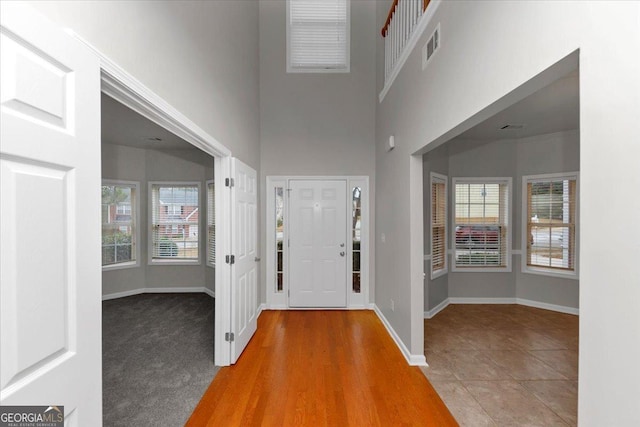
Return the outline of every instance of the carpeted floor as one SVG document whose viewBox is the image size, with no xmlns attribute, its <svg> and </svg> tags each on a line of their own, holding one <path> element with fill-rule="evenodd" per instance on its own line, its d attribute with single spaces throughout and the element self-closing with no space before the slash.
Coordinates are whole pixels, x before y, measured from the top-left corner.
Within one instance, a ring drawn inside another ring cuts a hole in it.
<svg viewBox="0 0 640 427">
<path fill-rule="evenodd" d="M 213 339 L 214 299 L 205 294 L 145 294 L 103 302 L 103 426 L 183 426 L 219 369 L 213 365 Z"/>
</svg>

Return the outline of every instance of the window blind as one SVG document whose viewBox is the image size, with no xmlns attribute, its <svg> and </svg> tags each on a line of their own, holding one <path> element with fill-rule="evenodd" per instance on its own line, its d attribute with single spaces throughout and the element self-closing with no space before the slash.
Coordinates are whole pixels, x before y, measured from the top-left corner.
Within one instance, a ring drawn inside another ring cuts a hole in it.
<svg viewBox="0 0 640 427">
<path fill-rule="evenodd" d="M 483 182 L 479 181 L 463 182 L 455 180 L 455 243 L 456 247 L 455 266 L 459 268 L 508 268 L 508 240 L 511 233 L 508 226 L 509 210 L 509 182 Z"/>
<path fill-rule="evenodd" d="M 349 70 L 349 43 L 348 0 L 289 0 L 287 4 L 289 9 L 288 20 L 288 53 L 290 69 L 335 69 Z"/>
<path fill-rule="evenodd" d="M 432 278 L 435 273 L 446 271 L 446 205 L 447 201 L 446 196 L 446 180 L 432 176 L 431 180 L 431 268 Z"/>
<path fill-rule="evenodd" d="M 188 260 L 199 260 L 199 188 L 197 184 L 192 185 L 176 184 L 151 184 L 152 237 L 152 259 Z"/>
<path fill-rule="evenodd" d="M 215 266 L 216 259 L 215 250 L 216 235 L 215 230 L 215 183 L 211 181 L 207 183 L 207 263 L 213 266 Z"/>
<path fill-rule="evenodd" d="M 539 267 L 569 271 L 575 271 L 575 262 L 576 242 L 575 235 L 577 202 L 576 187 L 576 176 L 570 177 L 546 178 L 527 177 L 527 250 L 526 254 L 527 266 Z"/>
</svg>

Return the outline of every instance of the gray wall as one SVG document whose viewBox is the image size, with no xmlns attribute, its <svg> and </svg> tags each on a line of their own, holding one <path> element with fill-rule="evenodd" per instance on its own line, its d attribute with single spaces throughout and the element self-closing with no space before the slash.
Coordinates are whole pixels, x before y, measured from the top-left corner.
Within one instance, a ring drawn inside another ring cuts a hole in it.
<svg viewBox="0 0 640 427">
<path fill-rule="evenodd" d="M 519 139 L 492 141 L 452 140 L 423 156 L 425 231 L 425 254 L 430 254 L 430 230 L 429 226 L 430 202 L 429 175 L 431 171 L 447 175 L 451 178 L 456 177 L 509 177 L 513 178 L 511 215 L 513 249 L 521 249 L 522 197 L 522 176 L 530 175 L 579 171 L 579 132 L 575 130 Z M 431 310 L 448 297 L 471 298 L 518 298 L 573 308 L 579 308 L 579 282 L 575 280 L 521 273 L 521 255 L 512 255 L 512 272 L 498 273 L 452 272 L 433 281 L 429 277 L 429 264 L 425 263 L 426 280 L 425 297 L 425 310 Z M 452 189 L 449 187 L 449 222 L 453 223 L 453 206 Z M 450 249 L 452 249 L 451 230 L 447 236 Z"/>
<path fill-rule="evenodd" d="M 108 144 L 102 144 L 102 173 L 104 179 L 135 181 L 140 183 L 139 205 L 140 213 L 138 227 L 140 231 L 140 239 L 138 243 L 140 250 L 139 266 L 131 268 L 103 271 L 103 295 L 145 288 L 180 287 L 205 287 L 214 290 L 215 278 L 214 269 L 206 266 L 206 180 L 213 179 L 213 158 L 197 149 L 189 150 L 165 150 L 161 151 Z M 149 212 L 148 181 L 197 181 L 201 183 L 200 204 L 201 208 L 200 233 L 201 239 L 200 250 L 201 264 L 188 266 L 173 265 L 169 266 L 148 265 L 148 248 Z"/>
<path fill-rule="evenodd" d="M 261 199 L 265 201 L 265 184 L 267 175 L 361 175 L 370 177 L 370 181 L 373 207 L 375 122 L 375 38 L 377 33 L 375 19 L 375 2 L 365 1 L 351 1 L 351 73 L 286 73 L 286 2 L 282 0 L 259 0 L 260 38 L 260 142 L 261 170 Z M 261 299 L 265 301 L 266 277 L 262 276 Z M 263 230 L 261 241 L 265 242 L 266 231 Z M 372 230 L 375 223 L 373 214 L 371 218 Z M 262 259 L 266 259 L 264 246 Z"/>
</svg>

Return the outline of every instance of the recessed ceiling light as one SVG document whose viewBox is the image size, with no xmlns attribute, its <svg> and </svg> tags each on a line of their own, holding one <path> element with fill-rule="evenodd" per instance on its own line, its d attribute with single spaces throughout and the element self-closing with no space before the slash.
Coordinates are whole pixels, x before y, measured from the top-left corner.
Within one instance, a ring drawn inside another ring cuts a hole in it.
<svg viewBox="0 0 640 427">
<path fill-rule="evenodd" d="M 500 130 L 511 130 L 520 129 L 524 128 L 524 125 L 522 124 L 507 124 L 501 127 L 500 126 Z"/>
</svg>

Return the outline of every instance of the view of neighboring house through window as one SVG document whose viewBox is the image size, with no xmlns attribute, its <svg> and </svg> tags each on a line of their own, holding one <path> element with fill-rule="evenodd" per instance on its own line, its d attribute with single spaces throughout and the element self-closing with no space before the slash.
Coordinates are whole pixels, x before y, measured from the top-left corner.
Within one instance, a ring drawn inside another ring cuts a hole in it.
<svg viewBox="0 0 640 427">
<path fill-rule="evenodd" d="M 509 226 L 510 208 L 509 198 L 511 182 L 511 178 L 453 178 L 455 211 L 455 233 L 454 237 L 455 245 L 454 270 L 465 271 L 510 271 L 509 244 L 511 231 Z"/>
<path fill-rule="evenodd" d="M 526 214 L 526 264 L 523 264 L 525 271 L 548 271 L 571 274 L 576 272 L 576 226 L 577 204 L 577 173 L 562 175 L 549 175 L 527 176 L 523 177 L 523 185 L 526 196 L 523 209 Z"/>
<path fill-rule="evenodd" d="M 361 293 L 361 234 L 362 212 L 362 190 L 359 186 L 352 188 L 352 238 L 353 245 L 352 256 L 352 291 L 355 293 Z"/>
<path fill-rule="evenodd" d="M 349 72 L 350 65 L 350 5 L 349 0 L 287 0 L 287 72 Z"/>
<path fill-rule="evenodd" d="M 102 187 L 102 266 L 122 265 L 128 263 L 136 263 L 136 215 L 138 191 L 138 183 L 130 183 L 115 181 L 104 181 Z"/>
<path fill-rule="evenodd" d="M 431 271 L 431 278 L 433 279 L 447 273 L 447 247 L 446 243 L 447 229 L 447 177 L 439 174 L 431 173 Z"/>
<path fill-rule="evenodd" d="M 216 258 L 215 245 L 216 241 L 215 218 L 215 185 L 213 179 L 206 182 L 207 186 L 207 265 L 214 267 L 215 266 Z"/>
<path fill-rule="evenodd" d="M 150 182 L 152 230 L 151 236 L 152 244 L 151 257 L 153 261 L 199 261 L 199 195 L 200 183 L 156 183 Z"/>
</svg>

